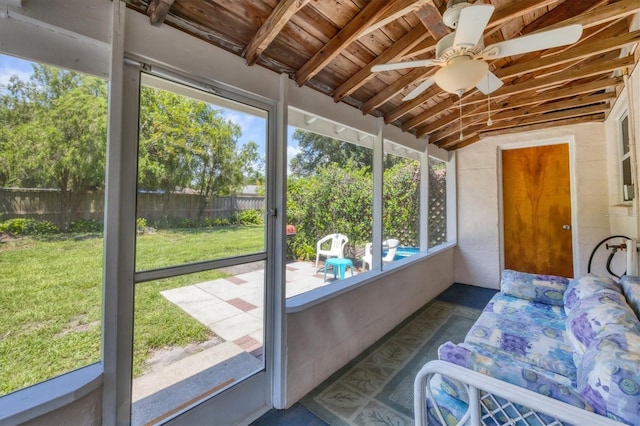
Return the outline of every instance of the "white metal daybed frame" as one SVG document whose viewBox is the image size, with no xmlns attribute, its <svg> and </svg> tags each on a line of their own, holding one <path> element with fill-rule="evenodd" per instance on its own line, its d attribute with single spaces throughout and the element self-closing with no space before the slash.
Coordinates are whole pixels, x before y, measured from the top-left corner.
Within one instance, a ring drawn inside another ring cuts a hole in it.
<svg viewBox="0 0 640 426">
<path fill-rule="evenodd" d="M 424 365 L 418 373 L 414 382 L 414 403 L 415 425 L 420 426 L 427 425 L 427 397 L 433 405 L 442 425 L 447 425 L 432 396 L 429 382 L 435 375 L 439 374 L 458 381 L 466 387 L 469 398 L 469 408 L 458 424 L 463 425 L 467 424 L 475 426 L 490 424 L 499 424 L 510 425 L 521 424 L 530 425 L 535 418 L 534 424 L 551 426 L 563 424 L 561 422 L 578 425 L 619 426 L 623 424 L 611 419 L 509 383 L 445 361 L 435 360 Z M 537 413 L 543 413 L 556 419 L 552 422 L 545 423 Z M 505 423 L 499 421 L 496 415 L 501 415 L 510 419 Z M 512 404 L 528 408 L 528 410 L 520 410 Z M 486 402 L 490 402 L 493 410 L 489 409 Z M 518 413 L 515 417 L 506 413 Z M 496 397 L 507 401 L 498 401 Z"/>
</svg>

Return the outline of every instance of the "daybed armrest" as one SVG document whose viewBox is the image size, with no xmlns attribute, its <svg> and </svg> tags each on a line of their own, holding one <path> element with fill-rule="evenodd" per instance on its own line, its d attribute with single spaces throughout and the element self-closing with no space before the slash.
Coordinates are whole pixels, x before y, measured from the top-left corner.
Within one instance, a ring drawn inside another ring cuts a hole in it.
<svg viewBox="0 0 640 426">
<path fill-rule="evenodd" d="M 613 420 L 548 397 L 445 361 L 436 360 L 428 363 L 419 371 L 414 382 L 414 410 L 416 426 L 427 425 L 427 397 L 433 404 L 437 404 L 432 397 L 429 383 L 435 374 L 439 374 L 458 381 L 465 384 L 469 397 L 469 409 L 458 424 L 464 424 L 468 421 L 472 426 L 481 425 L 484 418 L 488 422 L 493 416 L 493 410 L 488 410 L 487 406 L 506 406 L 500 402 L 506 402 L 509 408 L 498 410 L 502 414 L 515 411 L 511 404 L 517 404 L 534 412 L 541 413 L 554 418 L 562 422 L 573 424 L 597 424 L 603 426 L 619 426 L 623 424 Z M 522 417 L 537 415 L 534 413 L 517 413 Z"/>
</svg>

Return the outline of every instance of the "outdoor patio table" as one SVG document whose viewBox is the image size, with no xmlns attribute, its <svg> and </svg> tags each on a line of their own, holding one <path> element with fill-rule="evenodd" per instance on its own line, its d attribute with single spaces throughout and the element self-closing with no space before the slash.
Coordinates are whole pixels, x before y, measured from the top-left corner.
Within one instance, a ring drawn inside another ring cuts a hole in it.
<svg viewBox="0 0 640 426">
<path fill-rule="evenodd" d="M 324 267 L 324 281 L 326 281 L 326 275 L 328 266 L 332 266 L 334 275 L 334 279 L 336 279 L 336 272 L 338 272 L 338 279 L 344 279 L 346 274 L 346 269 L 348 266 L 351 270 L 351 276 L 353 277 L 354 273 L 352 260 L 344 258 L 330 258 L 326 260 Z"/>
</svg>

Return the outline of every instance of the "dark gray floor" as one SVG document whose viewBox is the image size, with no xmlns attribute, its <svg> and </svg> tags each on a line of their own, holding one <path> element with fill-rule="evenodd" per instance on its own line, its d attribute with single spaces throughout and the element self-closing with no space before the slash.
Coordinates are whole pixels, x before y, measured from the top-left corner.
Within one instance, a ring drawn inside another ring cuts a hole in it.
<svg viewBox="0 0 640 426">
<path fill-rule="evenodd" d="M 323 426 L 328 424 L 301 405 L 297 403 L 286 410 L 280 410 L 272 409 L 253 423 L 252 426 L 277 426 L 281 425 L 304 426 Z M 463 284 L 455 283 L 437 297 L 440 300 L 477 309 L 483 309 L 497 290 L 482 288 Z"/>
</svg>

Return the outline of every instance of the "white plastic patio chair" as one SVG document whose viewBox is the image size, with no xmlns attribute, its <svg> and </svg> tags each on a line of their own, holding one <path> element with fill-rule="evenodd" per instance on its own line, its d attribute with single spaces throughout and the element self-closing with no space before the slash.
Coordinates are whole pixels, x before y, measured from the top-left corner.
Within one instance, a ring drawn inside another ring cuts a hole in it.
<svg viewBox="0 0 640 426">
<path fill-rule="evenodd" d="M 315 271 L 318 272 L 318 267 L 319 259 L 321 255 L 326 257 L 327 259 L 331 257 L 344 258 L 344 248 L 348 241 L 348 237 L 342 234 L 338 233 L 334 233 L 326 236 L 321 239 L 317 242 Z M 322 246 L 331 239 L 331 244 L 329 249 L 323 249 Z"/>
<path fill-rule="evenodd" d="M 387 252 L 382 259 L 383 264 L 393 261 L 400 241 L 396 239 L 388 239 L 383 242 L 383 248 L 387 248 Z M 371 270 L 372 260 L 372 243 L 366 243 L 365 248 L 365 253 L 362 258 L 363 269 L 368 269 Z"/>
</svg>

